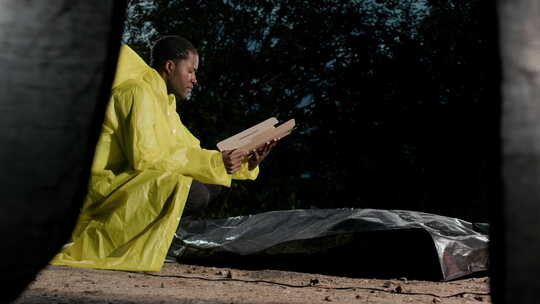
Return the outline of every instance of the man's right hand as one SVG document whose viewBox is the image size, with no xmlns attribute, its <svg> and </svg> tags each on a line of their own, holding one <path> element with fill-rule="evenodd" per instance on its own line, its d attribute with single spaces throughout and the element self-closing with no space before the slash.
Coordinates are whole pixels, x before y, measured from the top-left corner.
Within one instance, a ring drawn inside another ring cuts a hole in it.
<svg viewBox="0 0 540 304">
<path fill-rule="evenodd" d="M 226 170 L 228 174 L 232 174 L 239 170 L 241 166 L 242 162 L 242 160 L 246 157 L 247 153 L 246 151 L 237 149 L 238 150 L 232 150 L 222 151 L 222 157 L 225 167 Z"/>
</svg>

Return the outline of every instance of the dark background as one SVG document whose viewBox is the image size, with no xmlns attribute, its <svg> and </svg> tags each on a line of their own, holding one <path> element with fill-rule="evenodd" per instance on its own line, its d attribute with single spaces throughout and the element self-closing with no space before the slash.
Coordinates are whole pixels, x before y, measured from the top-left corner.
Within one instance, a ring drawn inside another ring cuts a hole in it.
<svg viewBox="0 0 540 304">
<path fill-rule="evenodd" d="M 250 214 L 273 210 L 307 208 L 339 208 L 343 207 L 415 210 L 462 218 L 471 221 L 488 221 L 490 212 L 500 199 L 499 149 L 500 79 L 495 5 L 480 0 L 460 1 L 443 0 L 409 1 L 225 1 L 140 1 L 130 1 L 124 40 L 148 61 L 150 44 L 160 35 L 177 34 L 186 37 L 198 48 L 200 56 L 199 83 L 191 99 L 177 105 L 180 117 L 205 148 L 214 148 L 217 142 L 274 115 L 281 121 L 295 117 L 298 128 L 281 142 L 261 165 L 261 172 L 257 181 L 236 181 L 212 203 L 206 217 L 219 217 Z"/>
</svg>

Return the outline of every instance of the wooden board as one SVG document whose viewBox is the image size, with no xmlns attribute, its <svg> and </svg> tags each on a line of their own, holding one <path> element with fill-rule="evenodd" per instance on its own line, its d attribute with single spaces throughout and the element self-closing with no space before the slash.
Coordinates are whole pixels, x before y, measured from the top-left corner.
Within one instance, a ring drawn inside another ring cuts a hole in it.
<svg viewBox="0 0 540 304">
<path fill-rule="evenodd" d="M 274 126 L 279 122 L 274 116 L 264 121 L 237 134 L 219 142 L 217 146 L 220 151 L 232 150 L 237 149 L 252 150 L 276 138 L 281 138 L 287 136 L 291 132 L 295 125 L 295 120 L 291 119 L 276 127 Z"/>
</svg>

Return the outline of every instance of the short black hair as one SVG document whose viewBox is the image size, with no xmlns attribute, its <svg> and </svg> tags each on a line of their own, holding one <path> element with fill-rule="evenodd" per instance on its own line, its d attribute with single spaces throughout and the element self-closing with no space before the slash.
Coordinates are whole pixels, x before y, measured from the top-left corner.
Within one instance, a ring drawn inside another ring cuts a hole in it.
<svg viewBox="0 0 540 304">
<path fill-rule="evenodd" d="M 157 69 L 161 68 L 167 60 L 180 60 L 187 59 L 190 53 L 197 54 L 197 51 L 190 41 L 180 36 L 174 35 L 170 35 L 168 36 L 164 36 L 158 39 L 154 44 L 151 51 L 151 59 L 150 64 L 152 68 Z"/>
</svg>

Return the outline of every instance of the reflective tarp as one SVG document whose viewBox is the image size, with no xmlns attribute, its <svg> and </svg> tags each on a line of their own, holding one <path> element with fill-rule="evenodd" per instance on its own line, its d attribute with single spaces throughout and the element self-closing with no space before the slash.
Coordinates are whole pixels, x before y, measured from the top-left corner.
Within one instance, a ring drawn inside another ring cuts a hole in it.
<svg viewBox="0 0 540 304">
<path fill-rule="evenodd" d="M 245 266 L 254 265 L 270 268 L 287 268 L 312 272 L 324 272 L 351 276 L 387 274 L 404 276 L 412 278 L 429 274 L 429 278 L 450 280 L 488 269 L 488 237 L 485 233 L 487 224 L 476 225 L 460 219 L 419 212 L 400 210 L 354 209 L 309 209 L 270 212 L 252 215 L 210 220 L 183 221 L 175 237 L 169 255 L 176 257 L 179 262 Z"/>
</svg>

